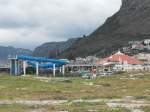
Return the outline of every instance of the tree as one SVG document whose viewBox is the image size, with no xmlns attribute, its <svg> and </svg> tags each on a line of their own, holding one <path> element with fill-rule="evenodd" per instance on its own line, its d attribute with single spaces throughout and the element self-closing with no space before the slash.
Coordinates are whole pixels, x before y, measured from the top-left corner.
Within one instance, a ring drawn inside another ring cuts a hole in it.
<svg viewBox="0 0 150 112">
<path fill-rule="evenodd" d="M 76 56 L 72 53 L 68 53 L 70 54 L 66 57 L 70 60 L 75 60 Z"/>
</svg>

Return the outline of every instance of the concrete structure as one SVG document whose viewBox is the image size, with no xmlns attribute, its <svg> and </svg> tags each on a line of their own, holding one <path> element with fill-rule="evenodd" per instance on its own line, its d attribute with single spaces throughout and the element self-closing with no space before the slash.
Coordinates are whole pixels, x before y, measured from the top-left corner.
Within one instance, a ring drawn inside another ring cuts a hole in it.
<svg viewBox="0 0 150 112">
<path fill-rule="evenodd" d="M 150 62 L 150 53 L 140 53 L 134 56 L 134 57 L 145 62 L 145 63 Z"/>
<path fill-rule="evenodd" d="M 78 57 L 74 60 L 70 61 L 70 65 L 93 65 L 100 59 L 94 56 L 89 56 L 85 58 Z"/>
<path fill-rule="evenodd" d="M 135 65 L 129 64 L 125 62 L 123 63 L 119 63 L 114 65 L 113 70 L 116 71 L 128 71 L 126 72 L 131 71 L 143 71 L 144 70 L 144 66 L 142 65 Z"/>
<path fill-rule="evenodd" d="M 144 42 L 145 45 L 150 46 L 150 39 L 145 39 Z"/>
</svg>

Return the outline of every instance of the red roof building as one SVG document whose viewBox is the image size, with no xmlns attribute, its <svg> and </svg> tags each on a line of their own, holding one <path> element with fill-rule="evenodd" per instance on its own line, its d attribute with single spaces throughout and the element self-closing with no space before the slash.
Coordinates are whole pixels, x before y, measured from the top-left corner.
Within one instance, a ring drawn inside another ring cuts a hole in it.
<svg viewBox="0 0 150 112">
<path fill-rule="evenodd" d="M 97 62 L 98 65 L 104 65 L 105 63 L 112 62 L 123 62 L 124 63 L 125 62 L 132 65 L 142 65 L 145 63 L 139 60 L 134 57 L 129 56 L 124 54 L 119 51 L 120 52 L 118 52 L 115 54 L 105 58 Z"/>
</svg>

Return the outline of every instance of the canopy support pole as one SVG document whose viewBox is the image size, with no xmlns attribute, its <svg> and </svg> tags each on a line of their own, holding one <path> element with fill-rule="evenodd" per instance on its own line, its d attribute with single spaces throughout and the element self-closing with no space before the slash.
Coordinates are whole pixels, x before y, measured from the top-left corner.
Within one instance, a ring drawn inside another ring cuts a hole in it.
<svg viewBox="0 0 150 112">
<path fill-rule="evenodd" d="M 57 65 L 53 64 L 53 74 L 54 78 L 56 74 L 56 66 Z"/>
<path fill-rule="evenodd" d="M 26 61 L 23 61 L 23 72 L 25 76 L 26 74 Z"/>
<path fill-rule="evenodd" d="M 65 66 L 63 65 L 62 69 L 64 69 L 62 71 L 64 77 L 65 74 Z"/>
<path fill-rule="evenodd" d="M 62 73 L 62 68 L 60 66 L 60 73 Z"/>
<path fill-rule="evenodd" d="M 36 76 L 40 75 L 39 74 L 39 64 L 40 63 L 36 62 Z"/>
<path fill-rule="evenodd" d="M 15 75 L 17 75 L 17 60 L 15 60 Z"/>
</svg>

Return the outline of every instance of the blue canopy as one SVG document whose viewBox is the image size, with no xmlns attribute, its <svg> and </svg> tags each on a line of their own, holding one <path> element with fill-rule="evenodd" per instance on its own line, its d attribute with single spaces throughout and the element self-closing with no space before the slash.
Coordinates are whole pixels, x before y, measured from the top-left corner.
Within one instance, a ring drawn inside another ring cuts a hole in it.
<svg viewBox="0 0 150 112">
<path fill-rule="evenodd" d="M 39 68 L 52 68 L 55 63 L 55 67 L 60 67 L 69 63 L 69 60 L 65 60 L 55 59 L 51 59 L 40 57 L 36 57 L 28 56 L 20 55 L 22 56 L 17 56 L 17 59 L 20 60 L 24 60 L 28 62 L 28 64 L 34 67 L 36 67 L 36 64 L 33 62 L 40 62 L 38 63 L 43 62 L 48 62 L 45 64 L 39 64 Z"/>
<path fill-rule="evenodd" d="M 41 68 L 46 68 L 44 69 L 49 68 L 53 68 L 54 64 L 50 63 L 46 64 L 39 64 L 38 67 Z M 36 68 L 36 64 L 32 62 L 28 61 L 28 64 L 35 68 Z M 55 64 L 55 67 L 60 67 L 64 65 Z"/>
</svg>

